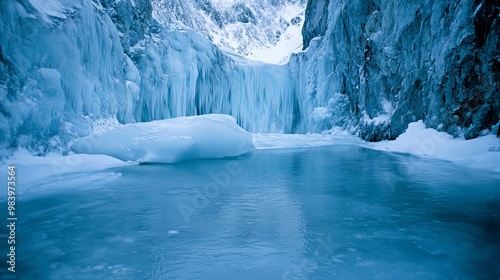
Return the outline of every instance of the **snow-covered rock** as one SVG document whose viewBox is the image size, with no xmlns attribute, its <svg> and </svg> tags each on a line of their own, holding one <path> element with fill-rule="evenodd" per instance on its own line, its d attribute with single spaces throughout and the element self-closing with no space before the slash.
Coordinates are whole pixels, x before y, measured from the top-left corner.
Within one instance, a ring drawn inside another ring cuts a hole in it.
<svg viewBox="0 0 500 280">
<path fill-rule="evenodd" d="M 291 58 L 290 68 L 297 72 L 298 90 L 304 96 L 310 96 L 316 107 L 325 107 L 332 111 L 342 110 L 344 114 L 334 114 L 327 120 L 330 125 L 356 129 L 356 133 L 364 139 L 372 141 L 395 138 L 405 131 L 408 124 L 421 119 L 429 126 L 449 133 L 456 137 L 473 138 L 481 135 L 499 121 L 500 113 L 500 2 L 484 0 L 446 1 L 438 0 L 422 1 L 380 0 L 309 0 L 303 32 L 305 51 Z M 329 102 L 337 92 L 345 96 L 334 102 Z M 348 110 L 343 110 L 348 99 Z"/>
<path fill-rule="evenodd" d="M 173 118 L 172 119 L 123 125 L 110 130 L 79 139 L 74 142 L 72 149 L 76 153 L 108 155 L 124 161 L 133 161 L 153 163 L 171 163 L 194 159 L 221 158 L 241 155 L 253 151 L 252 136 L 237 125 L 235 119 L 229 115 L 209 115 Z"/>
<path fill-rule="evenodd" d="M 302 38 L 301 31 L 304 20 L 304 15 L 306 4 L 306 0 L 153 0 L 153 17 L 161 23 L 172 26 L 176 28 L 191 29 L 207 37 L 216 45 L 224 50 L 236 53 L 248 58 L 269 63 L 282 64 L 287 62 L 289 57 L 292 52 L 300 51 L 302 47 Z"/>
</svg>

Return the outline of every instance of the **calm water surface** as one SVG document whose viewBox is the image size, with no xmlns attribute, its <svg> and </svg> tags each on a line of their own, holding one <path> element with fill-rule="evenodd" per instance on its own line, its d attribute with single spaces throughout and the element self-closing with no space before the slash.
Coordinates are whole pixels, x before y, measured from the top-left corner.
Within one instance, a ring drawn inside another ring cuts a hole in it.
<svg viewBox="0 0 500 280">
<path fill-rule="evenodd" d="M 166 165 L 155 164 L 120 167 L 99 172 L 71 174 L 55 179 L 50 183 L 28 189 L 18 196 L 17 279 L 382 279 L 499 279 L 500 270 L 500 176 L 486 172 L 458 167 L 441 161 L 420 159 L 404 155 L 395 155 L 353 146 L 332 146 L 323 148 L 292 150 L 261 150 L 249 157 L 218 160 L 199 160 Z M 2 264 L 2 278 L 9 279 L 5 273 L 6 265 Z"/>
</svg>

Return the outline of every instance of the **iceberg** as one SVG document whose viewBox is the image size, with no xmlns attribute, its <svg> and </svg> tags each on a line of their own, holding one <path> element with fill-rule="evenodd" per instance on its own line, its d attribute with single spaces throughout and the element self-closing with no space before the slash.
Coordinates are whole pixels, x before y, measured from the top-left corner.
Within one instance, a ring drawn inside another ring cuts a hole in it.
<svg viewBox="0 0 500 280">
<path fill-rule="evenodd" d="M 251 134 L 247 132 L 237 125 L 236 121 L 232 116 L 219 114 L 209 114 L 207 115 L 175 118 L 144 123 L 136 123 L 119 126 L 110 130 L 78 139 L 72 144 L 72 149 L 75 153 L 108 155 L 124 161 L 134 161 L 142 163 L 171 163 L 194 159 L 199 159 L 233 157 L 252 152 L 254 148 Z"/>
</svg>

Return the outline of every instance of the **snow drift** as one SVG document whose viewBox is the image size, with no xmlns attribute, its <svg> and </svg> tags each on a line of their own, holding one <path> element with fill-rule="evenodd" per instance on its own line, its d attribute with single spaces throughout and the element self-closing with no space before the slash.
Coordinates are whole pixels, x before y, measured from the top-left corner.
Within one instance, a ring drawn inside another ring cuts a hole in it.
<svg viewBox="0 0 500 280">
<path fill-rule="evenodd" d="M 219 158 L 237 156 L 253 151 L 252 136 L 237 125 L 235 120 L 232 116 L 212 114 L 208 115 L 188 117 L 182 117 L 144 123 L 127 124 L 107 131 L 76 140 L 72 147 L 73 151 L 77 153 L 108 155 L 124 161 L 136 161 L 144 163 L 172 163 L 187 160 L 196 159 Z"/>
<path fill-rule="evenodd" d="M 384 141 L 376 143 L 370 143 L 366 146 L 374 149 L 414 155 L 414 156 L 438 159 L 452 162 L 456 164 L 468 167 L 487 170 L 496 172 L 500 172 L 500 140 L 493 135 L 488 135 L 469 140 L 459 139 L 453 138 L 452 135 L 429 128 L 421 121 L 410 123 L 406 131 L 393 141 Z"/>
</svg>

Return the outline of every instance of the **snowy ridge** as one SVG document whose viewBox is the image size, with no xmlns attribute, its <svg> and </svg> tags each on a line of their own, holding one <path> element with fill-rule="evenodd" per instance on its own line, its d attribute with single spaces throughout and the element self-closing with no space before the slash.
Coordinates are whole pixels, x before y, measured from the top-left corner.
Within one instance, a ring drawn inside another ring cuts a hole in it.
<svg viewBox="0 0 500 280">
<path fill-rule="evenodd" d="M 300 51 L 302 47 L 302 36 L 301 31 L 304 20 L 305 0 L 284 0 L 278 1 L 266 0 L 262 1 L 254 0 L 247 1 L 237 0 L 214 0 L 190 1 L 153 0 L 153 17 L 161 23 L 178 29 L 185 28 L 191 29 L 207 37 L 216 45 L 222 49 L 234 52 L 251 59 L 277 64 L 287 63 L 290 53 Z"/>
</svg>

